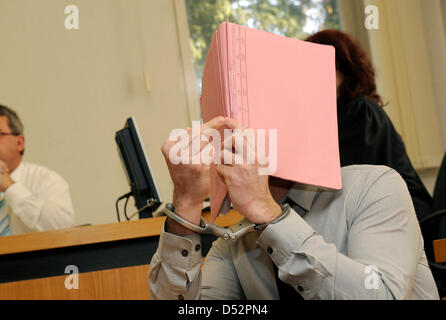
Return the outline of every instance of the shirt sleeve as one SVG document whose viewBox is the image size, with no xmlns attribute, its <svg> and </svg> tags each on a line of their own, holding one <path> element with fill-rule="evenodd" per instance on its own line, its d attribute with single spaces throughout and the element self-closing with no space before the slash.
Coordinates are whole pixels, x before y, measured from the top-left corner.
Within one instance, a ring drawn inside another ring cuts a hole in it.
<svg viewBox="0 0 446 320">
<path fill-rule="evenodd" d="M 181 299 L 194 300 L 200 299 L 207 300 L 215 300 L 219 299 L 230 300 L 238 300 L 245 298 L 234 266 L 230 248 L 226 240 L 218 239 L 214 241 L 212 247 L 206 256 L 206 260 L 201 270 L 202 257 L 201 246 L 201 235 L 195 234 L 182 237 L 165 232 L 163 227 L 161 234 L 158 248 L 151 260 L 149 276 L 149 285 L 151 298 L 167 300 Z"/>
<path fill-rule="evenodd" d="M 297 214 L 291 214 L 281 221 L 266 228 L 258 240 L 258 244 L 268 252 L 279 270 L 279 278 L 297 289 L 304 299 L 403 299 L 410 298 L 418 262 L 424 245 L 409 194 L 403 180 L 394 170 L 389 169 L 380 175 L 363 182 L 355 196 L 349 198 L 349 206 L 348 210 L 352 210 L 352 218 L 348 226 L 347 254 L 340 254 L 334 244 L 329 243 Z"/>
<path fill-rule="evenodd" d="M 13 211 L 28 228 L 33 231 L 42 231 L 60 229 L 72 227 L 74 223 L 74 213 L 68 185 L 62 178 L 54 173 L 47 175 L 46 179 L 42 181 L 38 192 L 32 192 L 20 182 L 16 182 L 5 191 L 5 197 L 9 205 Z"/>
<path fill-rule="evenodd" d="M 194 234 L 183 237 L 166 232 L 163 226 L 158 247 L 150 262 L 149 283 L 150 293 L 151 299 L 158 300 L 173 300 L 180 299 L 195 300 L 200 298 L 201 273 L 200 268 L 202 259 L 201 246 L 201 236 L 198 234 Z"/>
</svg>

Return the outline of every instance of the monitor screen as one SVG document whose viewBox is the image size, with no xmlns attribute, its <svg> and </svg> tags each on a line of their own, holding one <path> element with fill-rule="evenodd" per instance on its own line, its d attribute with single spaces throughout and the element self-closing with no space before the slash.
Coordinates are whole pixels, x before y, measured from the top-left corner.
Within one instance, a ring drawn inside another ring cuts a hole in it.
<svg viewBox="0 0 446 320">
<path fill-rule="evenodd" d="M 148 201 L 152 201 L 152 206 L 143 210 L 139 214 L 139 218 L 144 218 L 151 217 L 153 212 L 162 202 L 159 190 L 157 186 L 143 145 L 135 119 L 131 117 L 126 120 L 124 128 L 116 132 L 116 140 L 118 152 L 129 184 L 131 189 L 131 193 L 135 200 L 135 204 L 138 210 L 142 208 L 147 207 Z"/>
</svg>

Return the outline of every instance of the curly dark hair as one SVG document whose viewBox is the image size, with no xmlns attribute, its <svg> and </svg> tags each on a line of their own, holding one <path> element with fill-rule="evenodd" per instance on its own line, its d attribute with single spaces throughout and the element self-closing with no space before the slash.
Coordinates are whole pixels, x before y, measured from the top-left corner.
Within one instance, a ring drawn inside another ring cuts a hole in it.
<svg viewBox="0 0 446 320">
<path fill-rule="evenodd" d="M 336 54 L 336 69 L 343 75 L 343 81 L 339 89 L 338 103 L 346 103 L 358 96 L 362 95 L 369 98 L 382 106 L 384 105 L 380 95 L 378 95 L 375 80 L 375 71 L 368 53 L 349 34 L 336 30 L 324 30 L 308 37 L 305 41 L 334 46 Z"/>
</svg>

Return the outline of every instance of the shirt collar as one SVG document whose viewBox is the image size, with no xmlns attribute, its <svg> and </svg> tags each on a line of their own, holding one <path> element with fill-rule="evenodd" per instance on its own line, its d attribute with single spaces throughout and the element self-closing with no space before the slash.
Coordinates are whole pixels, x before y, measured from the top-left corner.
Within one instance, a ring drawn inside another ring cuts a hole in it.
<svg viewBox="0 0 446 320">
<path fill-rule="evenodd" d="M 317 187 L 312 186 L 298 183 L 295 183 L 289 190 L 285 197 L 280 201 L 283 203 L 287 202 L 288 198 L 301 207 L 306 211 L 310 211 L 315 198 L 319 191 Z"/>
</svg>

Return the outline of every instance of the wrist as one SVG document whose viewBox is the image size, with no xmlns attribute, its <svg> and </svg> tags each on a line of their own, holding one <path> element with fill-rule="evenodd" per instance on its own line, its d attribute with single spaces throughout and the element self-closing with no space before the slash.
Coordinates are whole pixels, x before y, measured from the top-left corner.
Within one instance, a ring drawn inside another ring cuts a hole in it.
<svg viewBox="0 0 446 320">
<path fill-rule="evenodd" d="M 172 203 L 175 207 L 175 211 L 178 215 L 192 223 L 199 224 L 200 220 L 202 205 L 205 197 L 196 199 L 189 196 L 185 196 L 185 192 L 180 192 L 174 187 L 173 199 Z"/>
<path fill-rule="evenodd" d="M 191 203 L 180 201 L 174 201 L 175 213 L 182 218 L 195 225 L 200 225 L 201 212 L 202 204 L 195 203 Z M 191 230 L 178 223 L 172 219 L 168 217 L 166 220 L 166 232 L 181 236 L 185 236 L 187 235 L 194 234 L 194 231 Z"/>
<path fill-rule="evenodd" d="M 282 211 L 280 215 L 278 216 L 273 220 L 263 224 L 257 224 L 256 229 L 261 230 L 265 229 L 268 225 L 277 223 L 278 222 L 286 218 L 286 217 L 289 213 L 291 209 L 288 203 L 280 206 Z"/>
<path fill-rule="evenodd" d="M 283 211 L 279 204 L 274 201 L 272 202 L 274 203 L 270 203 L 268 207 L 265 210 L 263 215 L 265 218 L 263 223 L 267 224 L 270 223 L 280 217 Z"/>
<path fill-rule="evenodd" d="M 165 230 L 167 232 L 176 235 L 181 236 L 185 236 L 190 235 L 195 233 L 191 230 L 183 226 L 171 219 L 172 218 L 167 217 L 166 221 Z"/>
<path fill-rule="evenodd" d="M 173 204 L 175 208 L 175 213 L 179 216 L 191 223 L 198 225 L 200 224 L 200 223 L 202 204 L 194 203 L 190 203 L 180 202 L 174 201 Z"/>
<path fill-rule="evenodd" d="M 260 202 L 249 211 L 253 212 L 249 216 L 245 215 L 251 222 L 258 224 L 267 224 L 273 221 L 279 217 L 282 213 L 282 209 L 278 203 L 273 200 L 266 202 Z"/>
</svg>

